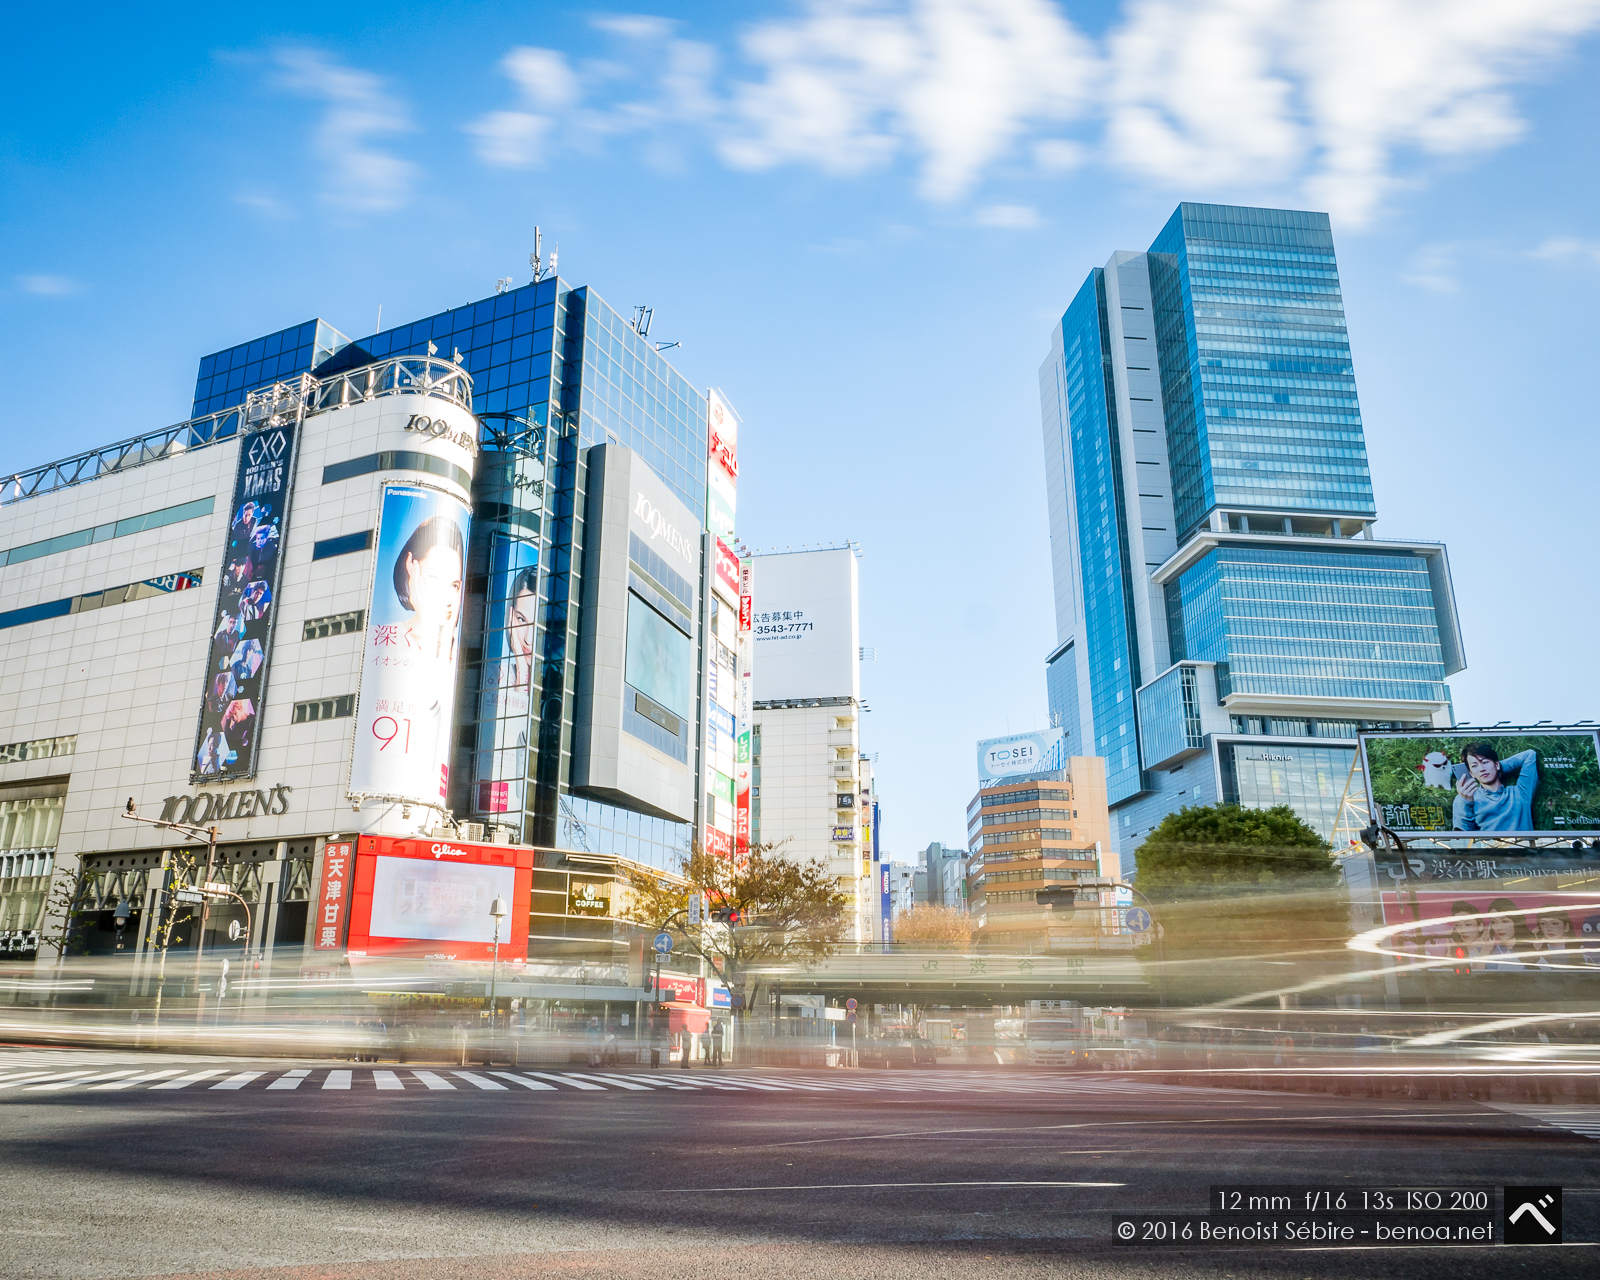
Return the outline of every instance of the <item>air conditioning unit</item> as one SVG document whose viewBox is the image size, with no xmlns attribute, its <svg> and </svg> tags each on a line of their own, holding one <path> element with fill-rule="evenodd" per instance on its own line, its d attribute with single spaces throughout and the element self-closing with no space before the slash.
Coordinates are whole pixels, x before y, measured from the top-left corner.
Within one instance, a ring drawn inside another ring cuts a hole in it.
<svg viewBox="0 0 1600 1280">
<path fill-rule="evenodd" d="M 482 843 L 484 839 L 485 827 L 483 823 L 475 822 L 465 822 L 460 824 L 459 830 L 461 839 L 468 842 Z"/>
</svg>

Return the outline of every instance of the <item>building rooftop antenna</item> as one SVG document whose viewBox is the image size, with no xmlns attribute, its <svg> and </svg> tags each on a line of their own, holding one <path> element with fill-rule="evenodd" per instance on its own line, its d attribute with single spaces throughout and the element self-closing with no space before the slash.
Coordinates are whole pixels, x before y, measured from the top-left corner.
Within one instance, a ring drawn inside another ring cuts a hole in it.
<svg viewBox="0 0 1600 1280">
<path fill-rule="evenodd" d="M 653 317 L 653 307 L 641 304 L 634 307 L 631 325 L 641 338 L 648 338 L 650 327 Z"/>
<path fill-rule="evenodd" d="M 559 245 L 554 244 L 547 260 L 543 257 L 541 228 L 534 226 L 534 248 L 529 258 L 533 281 L 537 282 L 554 275 L 557 270 Z"/>
</svg>

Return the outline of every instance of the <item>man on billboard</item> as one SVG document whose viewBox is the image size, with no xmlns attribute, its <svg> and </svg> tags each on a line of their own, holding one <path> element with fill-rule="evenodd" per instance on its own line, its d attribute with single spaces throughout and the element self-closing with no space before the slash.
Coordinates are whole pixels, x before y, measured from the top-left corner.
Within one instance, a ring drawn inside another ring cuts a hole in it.
<svg viewBox="0 0 1600 1280">
<path fill-rule="evenodd" d="M 449 736 L 465 563 L 467 511 L 457 499 L 423 486 L 389 485 L 384 491 L 351 784 L 352 792 L 432 803 L 442 803 L 447 793 Z"/>
<path fill-rule="evenodd" d="M 1453 803 L 1453 822 L 1455 829 L 1465 831 L 1533 831 L 1533 799 L 1539 780 L 1536 751 L 1529 749 L 1517 753 L 1502 761 L 1491 742 L 1481 741 L 1469 745 L 1463 753 L 1464 772 L 1455 781 L 1457 795 Z"/>
</svg>

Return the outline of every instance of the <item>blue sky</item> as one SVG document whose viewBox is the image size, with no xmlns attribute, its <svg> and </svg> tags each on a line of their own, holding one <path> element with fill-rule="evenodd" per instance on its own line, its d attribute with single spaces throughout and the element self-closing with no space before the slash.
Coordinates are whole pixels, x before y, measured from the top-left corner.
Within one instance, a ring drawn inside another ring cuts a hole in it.
<svg viewBox="0 0 1600 1280">
<path fill-rule="evenodd" d="M 184 418 L 200 354 L 319 314 L 351 335 L 480 297 L 503 275 L 523 281 L 535 222 L 561 247 L 561 272 L 623 310 L 647 302 L 686 377 L 724 388 L 742 414 L 740 524 L 746 542 L 769 549 L 854 538 L 862 544 L 868 750 L 877 752 L 888 850 L 905 858 L 930 840 L 961 841 L 976 739 L 1045 722 L 1042 659 L 1054 640 L 1036 377 L 1052 325 L 1087 272 L 1119 248 L 1143 249 L 1181 198 L 1321 208 L 1332 213 L 1383 535 L 1444 539 L 1451 552 L 1470 668 L 1453 681 L 1459 717 L 1475 723 L 1595 717 L 1596 444 L 1591 380 L 1600 256 L 1595 130 L 1599 0 L 1428 3 L 1285 0 L 1059 5 L 1042 0 L 924 0 L 920 3 L 704 4 L 684 10 L 500 4 L 346 4 L 305 28 L 240 5 L 38 10 L 11 33 L 12 72 L 0 87 L 0 309 L 14 377 L 0 420 L 0 470 L 23 467 Z"/>
</svg>

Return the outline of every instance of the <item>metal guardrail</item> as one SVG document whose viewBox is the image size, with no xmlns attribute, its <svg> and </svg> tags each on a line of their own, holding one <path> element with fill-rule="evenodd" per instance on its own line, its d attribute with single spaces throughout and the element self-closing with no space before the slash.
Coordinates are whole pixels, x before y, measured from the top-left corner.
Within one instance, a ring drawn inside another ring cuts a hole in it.
<svg viewBox="0 0 1600 1280">
<path fill-rule="evenodd" d="M 252 393 L 244 404 L 152 431 L 23 471 L 0 476 L 0 505 L 6 505 L 97 479 L 105 475 L 168 458 L 235 438 L 243 430 L 280 412 L 285 405 L 300 401 L 306 416 L 393 394 L 422 394 L 443 398 L 472 411 L 472 377 L 455 363 L 435 357 L 409 355 L 397 357 L 319 379 L 306 373 Z"/>
</svg>

